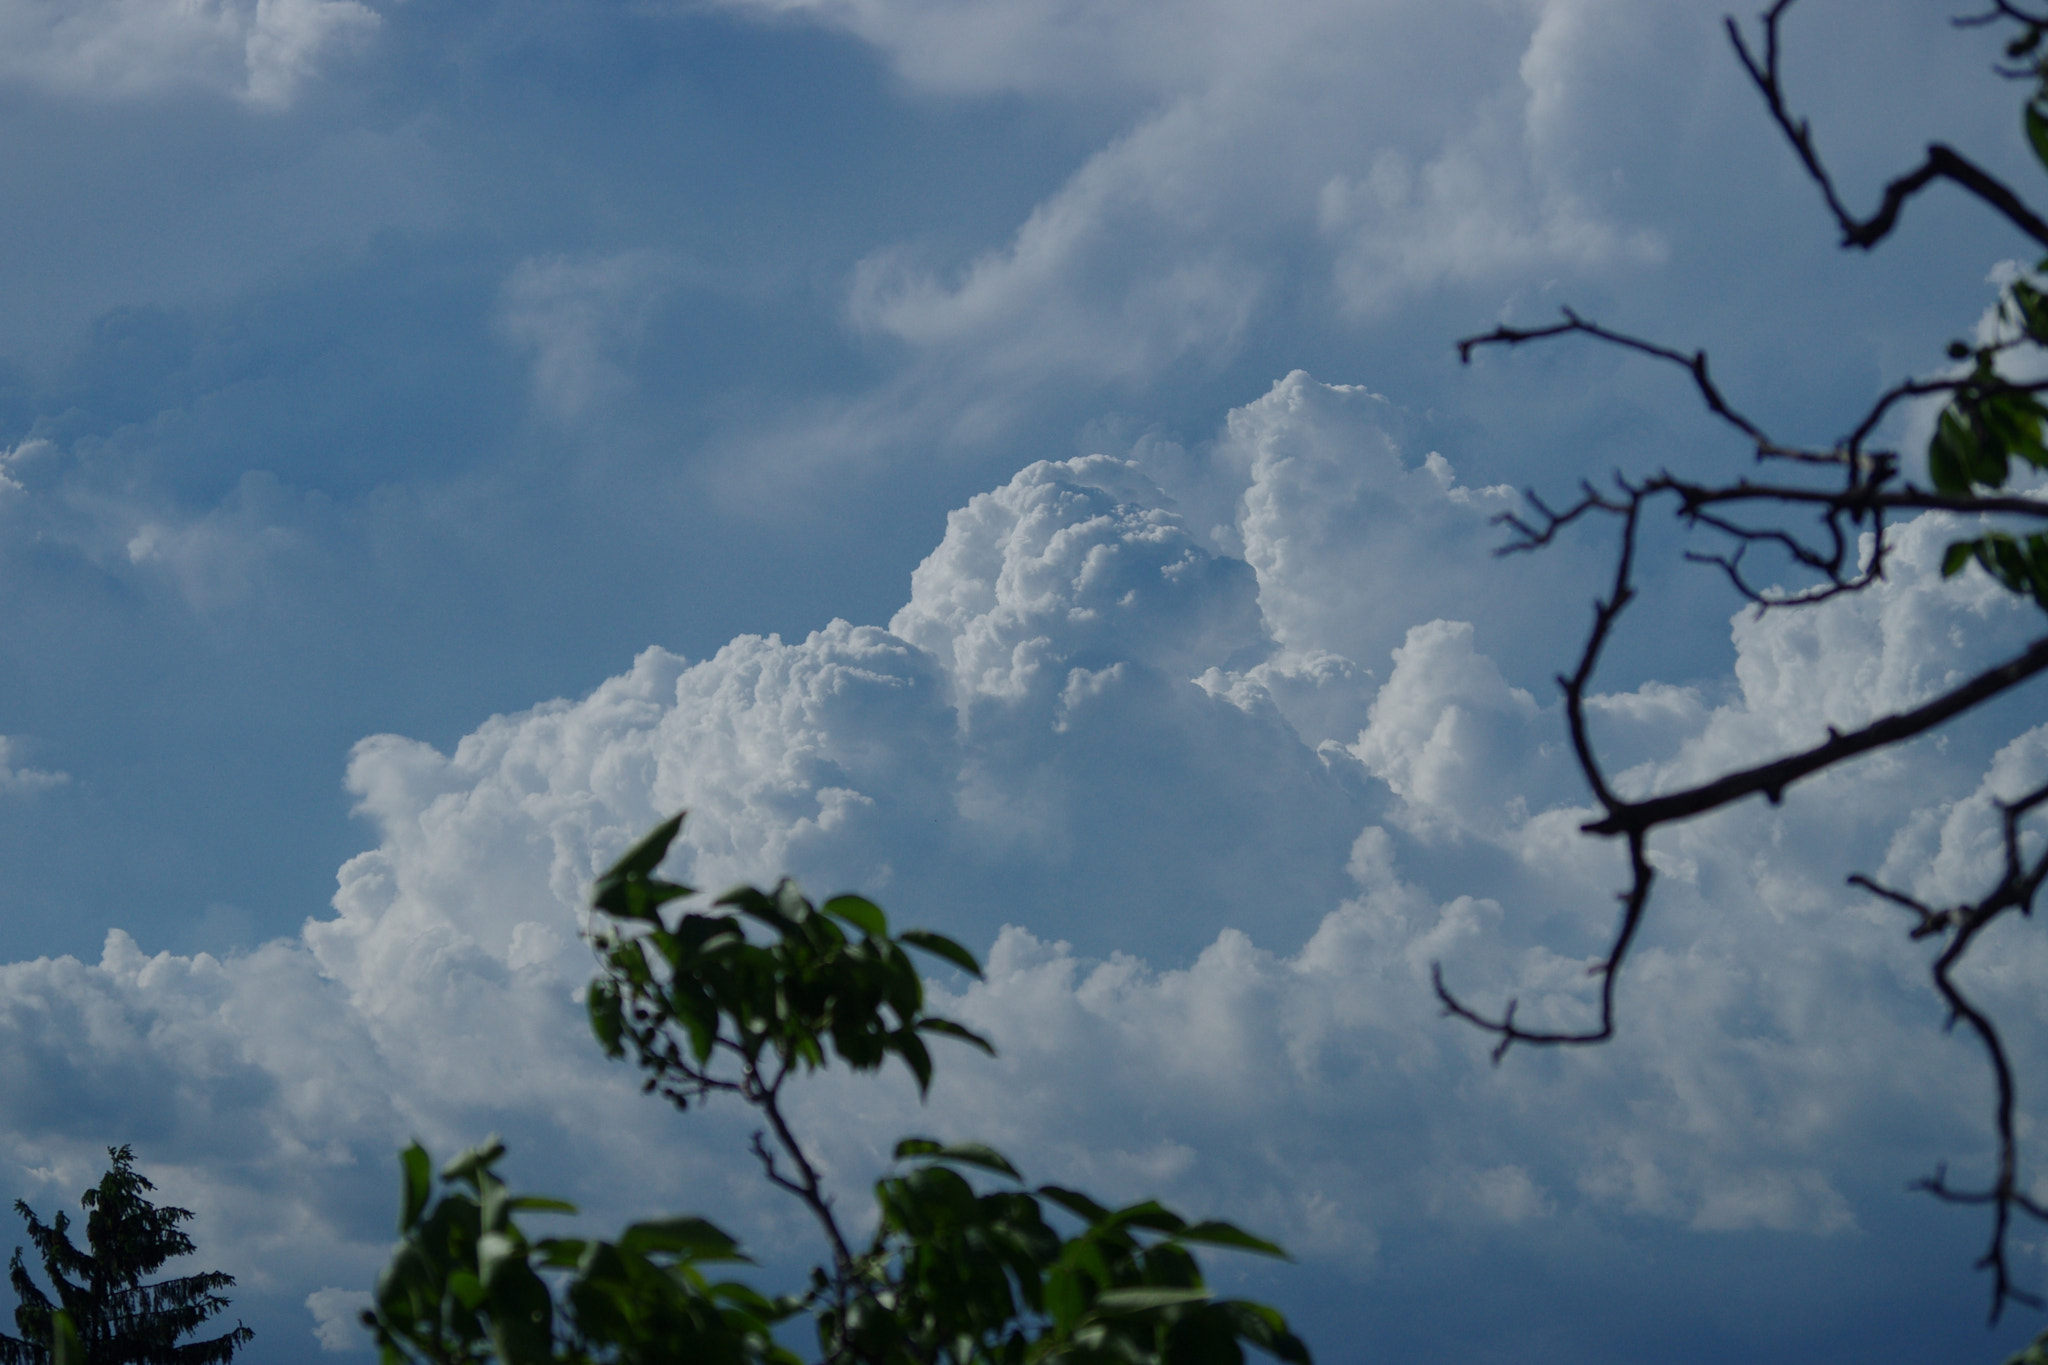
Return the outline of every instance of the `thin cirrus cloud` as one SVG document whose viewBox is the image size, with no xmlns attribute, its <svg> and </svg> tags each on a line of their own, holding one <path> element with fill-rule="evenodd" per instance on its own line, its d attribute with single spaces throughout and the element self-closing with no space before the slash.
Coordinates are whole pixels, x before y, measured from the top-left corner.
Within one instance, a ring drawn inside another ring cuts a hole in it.
<svg viewBox="0 0 2048 1365">
<path fill-rule="evenodd" d="M 98 98 L 136 98 L 185 87 L 231 95 L 261 109 L 286 106 L 323 63 L 360 48 L 380 27 L 378 12 L 356 0 L 89 0 L 85 3 L 11 0 L 0 8 L 0 35 L 5 35 L 0 69 L 13 79 L 60 92 Z"/>
<path fill-rule="evenodd" d="M 1578 794 L 1556 758 L 1556 709 L 1505 681 L 1485 630 L 1432 613 L 1427 584 L 1485 548 L 1495 495 L 1381 438 L 1383 469 L 1335 492 L 1312 454 L 1367 431 L 1377 403 L 1297 374 L 1231 416 L 1217 463 L 1244 478 L 1243 558 L 1206 548 L 1135 461 L 1103 455 L 1034 464 L 956 511 L 888 628 L 838 622 L 799 641 L 744 636 L 695 664 L 656 648 L 585 696 L 491 719 L 447 751 L 388 735 L 358 744 L 347 778 L 377 843 L 341 868 L 333 915 L 243 955 L 153 955 L 115 929 L 96 964 L 61 957 L 0 966 L 0 1148 L 37 1179 L 30 1202 L 65 1196 L 91 1176 L 103 1131 L 132 1135 L 261 1330 L 265 1359 L 362 1349 L 347 1320 L 382 1253 L 393 1147 L 415 1133 L 440 1149 L 502 1130 L 521 1179 L 581 1198 L 599 1218 L 654 1204 L 711 1211 L 777 1262 L 801 1253 L 802 1227 L 756 1188 L 734 1114 L 676 1119 L 593 1053 L 573 993 L 590 969 L 575 932 L 592 875 L 664 813 L 690 808 L 678 871 L 709 886 L 796 870 L 815 891 L 862 886 L 904 920 L 955 932 L 986 956 L 985 982 L 935 981 L 946 1007 L 999 1042 L 996 1062 L 951 1056 L 925 1109 L 903 1082 L 825 1078 L 807 1090 L 801 1114 L 836 1180 L 857 1181 L 902 1130 L 982 1137 L 1025 1158 L 1031 1174 L 1240 1218 L 1292 1246 L 1304 1264 L 1262 1283 L 1342 1356 L 1345 1342 L 1519 1340 L 1471 1287 L 1551 1245 L 1579 1248 L 1531 1359 L 1617 1359 L 1570 1307 L 1594 1282 L 1636 1286 L 1700 1331 L 1673 1359 L 1714 1359 L 1741 1336 L 1714 1316 L 1757 1290 L 1717 1260 L 1718 1237 L 1766 1238 L 1757 1254 L 1819 1257 L 1802 1322 L 1875 1349 L 1903 1309 L 1897 1244 L 1898 1180 L 1977 1141 L 1979 1079 L 1927 1019 L 1897 925 L 1841 887 L 1842 853 L 1862 842 L 1961 882 L 1983 870 L 1988 799 L 2041 766 L 2046 726 L 1989 755 L 1881 762 L 1660 840 L 1667 889 L 1624 992 L 1626 1037 L 1595 1055 L 1487 1067 L 1483 1041 L 1437 1017 L 1427 982 L 1435 961 L 1479 1000 L 1519 994 L 1531 1019 L 1584 1012 L 1618 862 L 1576 834 Z M 1886 585 L 1810 619 L 1839 622 L 1824 652 L 1805 647 L 1800 616 L 1737 626 L 1735 687 L 1719 702 L 1658 685 L 1600 701 L 1660 780 L 1808 730 L 1863 678 L 1897 679 L 1872 705 L 1917 695 L 1963 659 L 1941 644 L 1961 625 L 1991 651 L 2018 615 L 1976 581 L 1940 578 L 1941 525 L 1908 525 Z M 1386 486 L 1436 533 L 1377 569 L 1390 593 L 1419 592 L 1413 620 L 1346 636 L 1297 605 L 1320 548 L 1371 544 Z M 2018 995 L 2043 963 L 2025 947 L 1995 990 Z M 1316 709 L 1287 696 L 1286 680 L 1353 695 Z M 1505 576 L 1494 591 L 1526 608 L 1530 588 Z"/>
<path fill-rule="evenodd" d="M 1398 322 L 1402 311 L 1450 290 L 1496 290 L 1532 278 L 1632 277 L 1665 257 L 1663 226 L 1631 220 L 1620 167 L 1660 175 L 1649 145 L 1663 125 L 1617 139 L 1608 103 L 1651 51 L 1703 55 L 1696 17 L 1674 6 L 1610 23 L 1599 5 L 1207 4 L 1192 18 L 1177 7 L 734 2 L 734 13 L 800 15 L 869 43 L 913 90 L 933 99 L 1029 97 L 1092 112 L 1113 130 L 997 244 L 967 252 L 917 236 L 864 252 L 847 285 L 845 316 L 859 336 L 895 344 L 902 363 L 881 386 L 739 444 L 747 470 L 851 460 L 929 443 L 986 447 L 1022 421 L 1048 389 L 1130 393 L 1225 371 L 1262 331 Z"/>
</svg>

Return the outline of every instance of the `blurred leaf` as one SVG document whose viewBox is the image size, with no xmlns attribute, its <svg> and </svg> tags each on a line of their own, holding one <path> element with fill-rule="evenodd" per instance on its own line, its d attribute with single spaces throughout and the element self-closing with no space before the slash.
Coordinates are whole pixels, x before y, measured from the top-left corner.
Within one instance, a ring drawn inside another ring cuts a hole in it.
<svg viewBox="0 0 2048 1365">
<path fill-rule="evenodd" d="M 680 812 L 660 824 L 617 860 L 605 875 L 606 878 L 632 876 L 644 877 L 650 875 L 664 859 L 671 844 L 678 834 L 687 812 Z"/>
<path fill-rule="evenodd" d="M 2038 98 L 2025 105 L 2024 124 L 2028 141 L 2037 159 L 2044 167 L 2048 167 L 2048 109 L 2044 109 L 2042 101 Z"/>
<path fill-rule="evenodd" d="M 1110 1211 L 1084 1194 L 1057 1186 L 1048 1185 L 1039 1187 L 1037 1193 L 1090 1224 L 1100 1223 L 1110 1217 Z"/>
<path fill-rule="evenodd" d="M 601 978 L 591 983 L 586 992 L 586 1010 L 592 1031 L 609 1058 L 617 1059 L 623 1055 L 622 1037 L 624 1025 L 617 985 L 609 980 Z"/>
<path fill-rule="evenodd" d="M 683 1216 L 633 1223 L 621 1235 L 617 1244 L 624 1250 L 642 1256 L 662 1252 L 677 1254 L 692 1260 L 728 1262 L 749 1262 L 750 1258 L 742 1253 L 736 1240 L 712 1223 L 699 1217 Z"/>
<path fill-rule="evenodd" d="M 1256 1346 L 1293 1365 L 1313 1365 L 1305 1344 L 1288 1329 L 1284 1317 L 1270 1306 L 1244 1300 L 1230 1300 L 1215 1305 L 1231 1322 L 1239 1335 Z"/>
<path fill-rule="evenodd" d="M 897 1052 L 911 1069 L 921 1096 L 928 1091 L 933 1071 L 933 1067 L 929 1052 L 914 1032 L 906 1030 L 897 1035 L 895 1045 Z"/>
<path fill-rule="evenodd" d="M 916 1026 L 920 1031 L 938 1034 L 970 1044 L 991 1057 L 996 1056 L 996 1050 L 990 1042 L 980 1035 L 951 1020 L 934 1016 L 920 1019 Z"/>
<path fill-rule="evenodd" d="M 1250 1234 L 1227 1222 L 1206 1221 L 1182 1228 L 1176 1237 L 1182 1241 L 1219 1246 L 1284 1259 L 1292 1259 L 1279 1245 Z"/>
<path fill-rule="evenodd" d="M 400 1153 L 402 1180 L 402 1202 L 399 1230 L 403 1234 L 416 1225 L 431 1196 L 432 1186 L 431 1160 L 424 1148 L 415 1140 Z"/>
<path fill-rule="evenodd" d="M 899 941 L 946 960 L 976 979 L 983 979 L 982 969 L 972 953 L 950 938 L 929 931 L 913 929 L 902 932 L 897 937 Z"/>
<path fill-rule="evenodd" d="M 914 1137 L 900 1140 L 895 1149 L 895 1156 L 898 1160 L 913 1159 L 930 1159 L 958 1162 L 999 1173 L 1021 1182 L 1023 1178 L 1007 1158 L 990 1147 L 977 1143 L 941 1144 L 931 1139 Z"/>
<path fill-rule="evenodd" d="M 651 878 L 680 829 L 685 815 L 679 813 L 659 826 L 631 849 L 597 880 L 593 893 L 593 903 L 599 909 L 616 918 L 654 922 L 658 907 L 669 901 L 692 893 L 692 888 Z"/>
<path fill-rule="evenodd" d="M 87 1365 L 85 1353 L 73 1318 L 67 1310 L 58 1307 L 50 1315 L 51 1340 L 50 1345 L 50 1365 Z"/>
<path fill-rule="evenodd" d="M 1101 1311 L 1112 1313 L 1130 1313 L 1191 1303 L 1205 1302 L 1211 1298 L 1210 1292 L 1202 1288 L 1170 1288 L 1139 1286 L 1106 1289 L 1096 1297 L 1094 1306 Z"/>
<path fill-rule="evenodd" d="M 1106 1221 L 1117 1226 L 1129 1225 L 1172 1234 L 1179 1233 L 1185 1226 L 1184 1220 L 1155 1201 L 1149 1200 L 1114 1211 Z"/>
<path fill-rule="evenodd" d="M 2036 341 L 2048 341 L 2048 300 L 2027 281 L 2021 280 L 2011 285 L 2011 294 L 2019 310 L 2022 323 L 2029 337 Z"/>
<path fill-rule="evenodd" d="M 845 920 L 872 938 L 886 938 L 888 933 L 886 914 L 871 901 L 856 895 L 841 895 L 829 899 L 820 907 L 823 912 Z"/>
<path fill-rule="evenodd" d="M 503 1156 L 506 1149 L 503 1141 L 493 1134 L 483 1142 L 457 1155 L 442 1168 L 441 1177 L 444 1181 L 467 1181 L 474 1185 L 480 1184 L 492 1165 Z"/>
<path fill-rule="evenodd" d="M 1976 440 L 1953 402 L 1940 414 L 1935 433 L 1929 443 L 1928 458 L 1930 478 L 1938 491 L 1954 494 L 1967 494 L 1970 490 L 1970 469 L 1976 458 Z"/>
</svg>

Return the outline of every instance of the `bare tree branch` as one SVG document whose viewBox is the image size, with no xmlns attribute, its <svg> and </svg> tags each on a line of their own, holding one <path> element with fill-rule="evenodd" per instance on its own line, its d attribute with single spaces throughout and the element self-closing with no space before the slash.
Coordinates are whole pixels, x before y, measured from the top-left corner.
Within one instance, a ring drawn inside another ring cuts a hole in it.
<svg viewBox="0 0 2048 1365">
<path fill-rule="evenodd" d="M 1921 166 L 1892 180 L 1885 188 L 1879 208 L 1867 218 L 1859 218 L 1846 207 L 1814 145 L 1809 123 L 1790 112 L 1781 81 L 1779 24 L 1795 0 L 1777 0 L 1761 17 L 1763 32 L 1761 56 L 1752 51 L 1738 23 L 1731 17 L 1724 22 L 1738 58 L 1762 95 L 1768 109 L 1818 188 L 1842 232 L 1843 246 L 1869 250 L 1891 233 L 1906 202 L 1937 180 L 1948 180 L 1975 196 L 2036 242 L 2048 247 L 2048 224 L 2005 184 L 1943 143 L 1930 144 Z M 1995 14 L 2025 23 L 2035 22 L 2001 0 Z"/>
<path fill-rule="evenodd" d="M 1933 729 L 2048 668 L 2048 637 L 2043 637 L 2016 656 L 1912 710 L 1887 716 L 1846 734 L 1831 731 L 1829 740 L 1808 750 L 1720 777 L 1712 782 L 1639 802 L 1602 801 L 1609 807 L 1607 816 L 1583 827 L 1589 834 L 1618 835 L 1688 820 L 1760 793 L 1777 805 L 1787 786 L 1860 755 L 1901 743 Z"/>
<path fill-rule="evenodd" d="M 1704 408 L 1748 443 L 1756 460 L 1807 473 L 1813 480 L 1696 482 L 1664 472 L 1644 479 L 1615 474 L 1607 488 L 1583 482 L 1577 501 L 1555 508 L 1530 491 L 1525 507 L 1496 519 L 1512 533 L 1499 554 L 1534 552 L 1591 516 L 1615 517 L 1619 524 L 1613 573 L 1571 675 L 1558 678 L 1575 759 L 1602 812 L 1582 827 L 1590 835 L 1624 840 L 1631 870 L 1605 956 L 1590 969 L 1602 978 L 1597 1019 L 1581 1030 L 1523 1026 L 1514 998 L 1495 1014 L 1475 1009 L 1450 990 L 1439 965 L 1432 978 L 1443 1010 L 1493 1035 L 1496 1064 L 1514 1044 L 1573 1045 L 1603 1042 L 1616 1032 L 1615 985 L 1645 917 L 1655 876 L 1646 848 L 1653 832 L 1760 795 L 1774 804 L 1803 779 L 1931 732 L 2048 670 L 2048 639 L 1920 704 L 1800 750 L 1674 791 L 1630 801 L 1617 796 L 1595 750 L 1585 713 L 1594 670 L 1637 590 L 1634 581 L 1646 508 L 1663 498 L 1684 527 L 1719 539 L 1719 549 L 1687 550 L 1684 558 L 1717 569 L 1758 611 L 1802 608 L 1862 590 L 1885 577 L 1889 519 L 1930 511 L 2021 520 L 2026 541 L 1998 529 L 1950 545 L 1944 573 L 1979 561 L 2003 586 L 2048 608 L 2048 497 L 2005 488 L 2009 467 L 2048 469 L 2048 381 L 2010 378 L 2000 366 L 2018 347 L 2048 347 L 2048 291 L 2035 280 L 2007 285 L 2001 303 L 2002 332 L 1974 346 L 1953 342 L 1949 357 L 1973 362 L 1954 373 L 1904 380 L 1880 392 L 1835 445 L 1819 448 L 1776 440 L 1718 387 L 1704 351 L 1685 352 L 1589 321 L 1567 308 L 1561 322 L 1530 329 L 1503 325 L 1457 343 L 1466 364 L 1476 351 L 1580 335 L 1684 370 Z M 2013 1275 L 2012 1228 L 2017 1217 L 2048 1222 L 2048 1210 L 2022 1184 L 2016 1135 L 2017 1081 L 1994 1017 L 1959 986 L 1955 971 L 1988 927 L 2010 912 L 2029 916 L 2048 876 L 2048 855 L 2027 823 L 2048 807 L 2048 784 L 2000 807 L 2004 855 L 2001 876 L 1976 901 L 1943 909 L 1857 873 L 1850 883 L 1911 913 L 1911 940 L 1942 939 L 1930 976 L 1951 1017 L 1974 1039 L 1994 1078 L 1995 1171 L 1984 1185 L 1956 1185 L 1942 1168 L 1918 1185 L 1942 1199 L 1992 1210 L 1991 1236 L 1979 1266 L 1991 1273 L 1993 1322 L 2008 1302 L 2040 1303 Z M 1755 46 L 1732 17 L 1725 25 L 1737 57 L 1839 227 L 1844 246 L 1868 251 L 1894 231 L 1908 202 L 1939 180 L 1954 184 L 2036 242 L 2048 247 L 2048 223 L 2003 182 L 1944 143 L 1930 144 L 1920 164 L 1886 184 L 1875 212 L 1860 218 L 1845 205 L 1805 119 L 1793 113 L 1784 88 L 1780 27 L 1795 0 L 1775 0 L 1763 14 Z M 2005 55 L 2031 64 L 2003 74 L 2035 81 L 2027 115 L 2037 158 L 2048 164 L 2048 10 L 2013 0 L 1990 0 L 1989 10 L 1955 21 L 1964 27 L 2017 24 Z M 1904 481 L 1897 452 L 1867 448 L 1881 427 L 1906 403 L 1931 397 L 1947 400 L 1927 464 L 1933 490 Z M 1745 562 L 1756 550 L 1807 579 L 1788 590 L 1764 589 Z"/>
</svg>

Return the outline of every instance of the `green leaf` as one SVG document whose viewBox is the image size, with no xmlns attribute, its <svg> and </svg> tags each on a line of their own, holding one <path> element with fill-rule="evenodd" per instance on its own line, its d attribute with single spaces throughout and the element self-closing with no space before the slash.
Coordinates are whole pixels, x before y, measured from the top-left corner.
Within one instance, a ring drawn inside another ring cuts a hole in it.
<svg viewBox="0 0 2048 1365">
<path fill-rule="evenodd" d="M 2048 167 L 2048 109 L 2044 109 L 2041 99 L 2034 99 L 2025 106 L 2024 117 L 2024 126 L 2029 143 L 2037 159 L 2044 167 Z"/>
<path fill-rule="evenodd" d="M 618 1239 L 619 1248 L 629 1253 L 643 1256 L 664 1252 L 699 1261 L 750 1262 L 736 1240 L 708 1220 L 690 1215 L 634 1223 Z"/>
<path fill-rule="evenodd" d="M 1313 1365 L 1306 1345 L 1290 1331 L 1283 1316 L 1270 1306 L 1247 1300 L 1226 1300 L 1216 1305 L 1242 1338 L 1290 1365 Z"/>
<path fill-rule="evenodd" d="M 1110 1216 L 1110 1211 L 1085 1194 L 1058 1186 L 1046 1185 L 1038 1188 L 1038 1194 L 1092 1225 L 1101 1222 Z"/>
<path fill-rule="evenodd" d="M 60 1308 L 51 1313 L 49 1326 L 51 1331 L 50 1358 L 51 1365 L 87 1365 L 85 1354 L 73 1319 L 67 1310 Z"/>
<path fill-rule="evenodd" d="M 541 1196 L 517 1196 L 506 1201 L 506 1207 L 511 1210 L 521 1212 L 546 1212 L 566 1214 L 574 1214 L 578 1212 L 577 1206 L 570 1202 L 556 1198 Z"/>
<path fill-rule="evenodd" d="M 692 893 L 692 888 L 654 879 L 650 876 L 663 859 L 681 826 L 684 816 L 680 813 L 659 826 L 630 850 L 599 878 L 593 891 L 593 905 L 615 918 L 654 921 L 659 905 Z"/>
<path fill-rule="evenodd" d="M 1098 1311 L 1113 1313 L 1139 1312 L 1191 1303 L 1205 1302 L 1211 1298 L 1211 1292 L 1205 1288 L 1184 1288 L 1137 1286 L 1103 1290 L 1096 1298 L 1094 1306 Z"/>
<path fill-rule="evenodd" d="M 659 924 L 657 912 L 660 905 L 694 894 L 690 887 L 657 879 L 633 877 L 599 881 L 593 895 L 593 904 L 600 910 L 616 918 Z"/>
<path fill-rule="evenodd" d="M 950 938 L 930 931 L 911 929 L 897 935 L 900 942 L 946 960 L 976 979 L 983 979 L 982 969 L 972 953 Z"/>
<path fill-rule="evenodd" d="M 490 1283 L 490 1336 L 503 1365 L 553 1365 L 552 1299 L 545 1284 L 523 1259 L 507 1266 Z"/>
<path fill-rule="evenodd" d="M 615 862 L 604 875 L 604 879 L 648 876 L 660 865 L 683 823 L 687 812 L 680 812 L 658 826 Z"/>
<path fill-rule="evenodd" d="M 1182 1229 L 1177 1235 L 1179 1240 L 1231 1248 L 1282 1259 L 1291 1259 L 1285 1251 L 1276 1244 L 1254 1236 L 1229 1223 L 1211 1220 L 1195 1224 Z"/>
<path fill-rule="evenodd" d="M 421 1144 L 415 1141 L 401 1151 L 400 1158 L 403 1186 L 402 1205 L 399 1229 L 402 1234 L 416 1226 L 431 1196 L 432 1180 L 431 1158 Z"/>
<path fill-rule="evenodd" d="M 479 1186 L 493 1164 L 506 1152 L 505 1144 L 495 1135 L 490 1135 L 484 1142 L 457 1155 L 442 1168 L 441 1178 L 447 1182 L 465 1181 Z"/>
<path fill-rule="evenodd" d="M 2012 296 L 2019 309 L 2024 327 L 2029 336 L 2036 341 L 2048 341 L 2048 298 L 2025 280 L 2014 282 L 2011 288 Z"/>
<path fill-rule="evenodd" d="M 840 895 L 828 900 L 819 908 L 826 914 L 840 918 L 853 925 L 872 938 L 886 938 L 888 934 L 886 915 L 881 908 L 865 898 L 855 895 Z"/>
<path fill-rule="evenodd" d="M 485 1302 L 486 1292 L 480 1276 L 468 1270 L 459 1269 L 448 1274 L 446 1290 L 466 1308 L 474 1311 Z"/>
<path fill-rule="evenodd" d="M 1114 1211 L 1106 1222 L 1116 1226 L 1134 1226 L 1171 1234 L 1179 1234 L 1186 1226 L 1184 1220 L 1154 1200 L 1148 1200 Z"/>
<path fill-rule="evenodd" d="M 617 984 L 609 979 L 601 979 L 592 983 L 586 992 L 586 1010 L 592 1031 L 608 1057 L 616 1060 L 623 1055 L 622 1041 L 624 1026 Z"/>
<path fill-rule="evenodd" d="M 573 1238 L 545 1238 L 534 1245 L 533 1253 L 538 1263 L 550 1268 L 568 1269 L 577 1267 L 585 1256 L 589 1245 L 585 1240 Z"/>
<path fill-rule="evenodd" d="M 786 938 L 799 933 L 797 926 L 769 895 L 752 886 L 738 886 L 718 898 L 714 903 L 723 906 L 732 906 L 742 914 L 759 921 L 776 930 Z"/>
<path fill-rule="evenodd" d="M 2044 450 L 2041 440 L 2041 410 L 2031 394 L 2016 390 L 2006 390 L 1986 398 L 1980 406 L 1980 415 L 1997 451 L 1979 481 L 1993 487 L 2002 486 L 2008 476 L 2007 457 L 2018 456 L 2037 468 L 2048 462 L 2048 450 Z"/>
<path fill-rule="evenodd" d="M 1964 569 L 1974 558 L 1979 542 L 1975 541 L 1958 541 L 1950 544 L 1945 550 L 1942 565 L 1942 574 L 1944 578 L 1953 577 Z"/>
<path fill-rule="evenodd" d="M 1086 1309 L 1085 1295 L 1079 1276 L 1070 1268 L 1063 1266 L 1054 1269 L 1044 1283 L 1044 1302 L 1046 1311 L 1053 1319 L 1056 1329 L 1063 1333 L 1071 1330 L 1075 1322 Z"/>
<path fill-rule="evenodd" d="M 929 1159 L 955 1162 L 974 1166 L 1004 1175 L 1021 1182 L 1022 1176 L 1007 1158 L 988 1146 L 977 1143 L 941 1144 L 928 1138 L 905 1138 L 895 1148 L 896 1160 Z"/>
<path fill-rule="evenodd" d="M 915 1027 L 920 1031 L 934 1033 L 968 1043 L 991 1057 L 996 1056 L 996 1051 L 991 1043 L 980 1035 L 951 1020 L 929 1015 L 918 1021 Z"/>
<path fill-rule="evenodd" d="M 1941 414 L 1928 449 L 1929 475 L 1938 491 L 1954 494 L 1967 494 L 1970 490 L 1970 468 L 1975 463 L 1977 440 L 1952 402 Z"/>
<path fill-rule="evenodd" d="M 933 1065 L 928 1051 L 914 1031 L 904 1030 L 895 1035 L 893 1042 L 894 1048 L 913 1072 L 921 1096 L 927 1092 L 933 1072 Z"/>
</svg>

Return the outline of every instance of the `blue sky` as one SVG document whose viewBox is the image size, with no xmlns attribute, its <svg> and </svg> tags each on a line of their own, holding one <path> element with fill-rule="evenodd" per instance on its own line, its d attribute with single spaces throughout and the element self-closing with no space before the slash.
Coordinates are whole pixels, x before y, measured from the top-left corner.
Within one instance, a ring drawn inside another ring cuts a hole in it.
<svg viewBox="0 0 2048 1365">
<path fill-rule="evenodd" d="M 1456 364 L 1455 338 L 1572 305 L 1623 328 L 1710 350 L 1726 387 L 1788 438 L 1829 441 L 1880 385 L 1933 367 L 1993 297 L 1986 273 L 2022 246 L 1956 197 L 1929 196 L 1875 257 L 1847 257 L 1727 50 L 1717 8 L 1669 0 L 735 0 L 627 5 L 580 0 L 0 0 L 0 624 L 0 1192 L 67 1205 L 125 1140 L 231 1274 L 263 1362 L 349 1358 L 348 1307 L 382 1258 L 397 1145 L 509 1135 L 515 1176 L 613 1217 L 650 1205 L 711 1211 L 772 1258 L 802 1255 L 799 1228 L 756 1191 L 732 1122 L 655 1112 L 581 1033 L 576 911 L 593 873 L 662 815 L 690 807 L 683 871 L 708 884 L 794 872 L 820 892 L 855 886 L 989 957 L 989 983 L 937 982 L 1004 1057 L 951 1060 L 923 1113 L 903 1087 L 820 1083 L 807 1112 L 849 1189 L 901 1131 L 985 1136 L 1044 1177 L 1236 1217 L 1298 1250 L 1298 1267 L 1231 1271 L 1296 1314 L 1322 1360 L 1993 1360 L 2030 1324 L 1984 1333 L 1975 1218 L 1902 1193 L 1939 1160 L 1981 1160 L 1987 1081 L 1940 1021 L 1900 925 L 1841 887 L 1847 870 L 1880 870 L 1933 896 L 1971 884 L 1992 797 L 2048 765 L 2032 699 L 1788 801 L 1679 830 L 1618 1043 L 1593 1055 L 1515 1057 L 1498 1071 L 1427 996 L 1432 958 L 1477 991 L 1576 998 L 1613 906 L 1614 851 L 1581 842 L 1551 676 L 1575 651 L 1603 546 L 1501 563 L 1489 515 L 1611 468 L 1728 469 L 1745 454 L 1698 414 L 1680 377 L 1580 346 Z M 1672 782 L 1911 700 L 2031 625 L 1980 582 L 1938 579 L 1942 526 L 1906 529 L 1896 581 L 1822 616 L 1754 620 L 1673 552 L 1646 567 L 1661 606 L 1617 650 L 1600 713 L 1635 782 Z M 2031 184 L 2014 89 L 1987 74 L 1995 43 L 1907 0 L 1807 0 L 1787 27 L 1793 87 L 1856 203 L 1938 136 Z M 2031 1002 L 2041 949 L 2015 940 L 1984 987 Z"/>
</svg>

